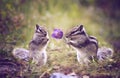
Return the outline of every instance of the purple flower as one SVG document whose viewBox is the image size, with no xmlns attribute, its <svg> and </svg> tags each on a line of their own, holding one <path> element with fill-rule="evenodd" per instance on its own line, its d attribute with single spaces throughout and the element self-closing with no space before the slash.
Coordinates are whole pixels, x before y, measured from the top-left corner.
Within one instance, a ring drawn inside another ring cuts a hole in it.
<svg viewBox="0 0 120 78">
<path fill-rule="evenodd" d="M 63 32 L 59 29 L 54 29 L 53 34 L 52 32 L 52 37 L 57 39 L 61 39 L 63 36 Z"/>
</svg>

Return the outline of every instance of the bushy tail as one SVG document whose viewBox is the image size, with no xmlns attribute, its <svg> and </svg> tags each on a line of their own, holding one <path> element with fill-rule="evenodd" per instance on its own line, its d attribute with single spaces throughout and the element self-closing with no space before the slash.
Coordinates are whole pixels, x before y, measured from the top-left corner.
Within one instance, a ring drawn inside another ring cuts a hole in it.
<svg viewBox="0 0 120 78">
<path fill-rule="evenodd" d="M 113 50 L 110 48 L 104 47 L 100 47 L 102 48 L 98 48 L 97 55 L 98 60 L 101 61 L 108 60 L 112 58 L 113 54 Z"/>
<path fill-rule="evenodd" d="M 22 48 L 15 48 L 12 53 L 15 58 L 22 60 L 29 61 L 29 58 L 30 54 L 29 50 Z"/>
</svg>

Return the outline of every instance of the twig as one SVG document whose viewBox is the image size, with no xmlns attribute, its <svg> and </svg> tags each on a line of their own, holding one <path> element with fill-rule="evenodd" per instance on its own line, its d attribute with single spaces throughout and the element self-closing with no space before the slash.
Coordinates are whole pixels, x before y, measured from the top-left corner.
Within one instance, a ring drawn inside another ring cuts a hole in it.
<svg viewBox="0 0 120 78">
<path fill-rule="evenodd" d="M 46 73 L 51 71 L 53 69 L 51 68 L 47 70 L 48 71 L 43 72 L 39 78 L 42 78 Z"/>
</svg>

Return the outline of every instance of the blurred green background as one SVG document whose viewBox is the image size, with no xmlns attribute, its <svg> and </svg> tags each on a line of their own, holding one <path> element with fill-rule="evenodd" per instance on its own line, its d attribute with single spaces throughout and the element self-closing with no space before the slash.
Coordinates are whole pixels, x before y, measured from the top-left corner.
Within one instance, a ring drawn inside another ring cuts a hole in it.
<svg viewBox="0 0 120 78">
<path fill-rule="evenodd" d="M 50 42 L 48 48 L 47 47 L 49 59 L 48 62 L 48 67 L 53 66 L 57 64 L 61 64 L 66 66 L 68 66 L 72 65 L 67 61 L 69 60 L 65 60 L 64 59 L 68 58 L 72 60 L 76 59 L 75 54 L 74 52 L 73 53 L 71 57 L 70 51 L 74 51 L 65 44 L 63 40 L 56 40 L 50 37 L 52 33 L 54 28 L 58 28 L 63 30 L 64 33 L 68 31 L 71 27 L 82 24 L 85 28 L 88 34 L 91 35 L 96 36 L 99 42 L 99 46 L 105 46 L 112 47 L 114 50 L 116 54 L 120 55 L 119 50 L 120 52 L 120 4 L 119 6 L 120 1 L 118 0 L 0 0 L 0 51 L 3 52 L 8 52 L 8 55 L 12 51 L 14 47 L 21 47 L 28 48 L 28 45 L 34 33 L 34 29 L 36 24 L 38 24 L 46 27 L 49 33 L 50 38 Z M 75 60 L 72 64 L 76 63 L 77 61 Z M 63 62 L 61 58 L 65 58 L 63 59 Z M 118 58 L 120 57 L 115 56 Z M 68 56 L 66 54 L 67 52 Z M 69 58 L 70 55 L 71 58 Z"/>
</svg>

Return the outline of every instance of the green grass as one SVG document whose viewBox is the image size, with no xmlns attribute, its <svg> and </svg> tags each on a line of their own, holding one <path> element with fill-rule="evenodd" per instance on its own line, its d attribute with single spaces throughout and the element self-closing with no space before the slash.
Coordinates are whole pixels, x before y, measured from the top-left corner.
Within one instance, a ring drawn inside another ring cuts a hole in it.
<svg viewBox="0 0 120 78">
<path fill-rule="evenodd" d="M 44 26 L 45 26 L 49 33 L 50 41 L 50 42 L 47 49 L 48 61 L 46 65 L 41 68 L 35 70 L 34 72 L 36 71 L 40 73 L 41 74 L 50 69 L 49 73 L 53 72 L 54 67 L 57 66 L 63 68 L 70 68 L 74 71 L 76 72 L 83 73 L 99 74 L 98 69 L 96 69 L 100 67 L 100 65 L 94 65 L 96 64 L 91 65 L 91 68 L 81 67 L 77 61 L 76 56 L 76 52 L 70 47 L 66 44 L 65 44 L 64 40 L 57 40 L 52 38 L 51 35 L 53 31 L 54 28 L 59 28 L 63 30 L 64 34 L 72 27 L 82 24 L 84 25 L 86 30 L 88 34 L 97 37 L 97 38 L 99 42 L 99 46 L 106 46 L 111 47 L 111 46 L 105 39 L 105 38 L 107 31 L 103 28 L 102 23 L 97 22 L 93 19 L 101 19 L 102 17 L 98 15 L 95 8 L 91 6 L 92 7 L 86 7 L 80 6 L 73 0 L 63 2 L 63 0 L 57 0 L 59 1 L 53 0 L 46 0 L 45 1 L 39 0 L 35 1 L 37 2 L 33 1 L 29 4 L 29 7 L 24 8 L 30 11 L 23 11 L 25 15 L 25 22 L 27 23 L 26 27 L 23 32 L 25 36 L 23 39 L 27 40 L 25 42 L 19 45 L 20 46 L 27 48 L 30 41 L 31 40 L 34 33 L 34 29 L 36 24 L 38 24 Z M 105 71 L 101 69 L 102 73 L 108 74 L 108 71 Z M 44 2 L 46 1 L 47 3 Z"/>
<path fill-rule="evenodd" d="M 83 24 L 85 27 L 88 34 L 91 35 L 98 37 L 98 39 L 102 45 L 103 42 L 103 44 L 107 44 L 105 40 L 104 42 L 104 34 L 106 33 L 102 27 L 100 23 L 98 23 L 92 19 L 100 18 L 102 18 L 98 16 L 100 15 L 98 15 L 94 12 L 94 10 L 95 12 L 94 7 L 90 7 L 84 8 L 86 7 L 79 6 L 74 2 L 70 4 L 70 2 L 68 1 L 66 1 L 66 4 L 61 1 L 58 1 L 54 6 L 53 3 L 54 5 L 54 0 L 50 1 L 49 0 L 47 6 L 44 2 L 40 1 L 43 3 L 32 2 L 31 6 L 29 6 L 29 13 L 25 13 L 26 17 L 27 27 L 25 30 L 25 34 L 30 36 L 28 36 L 26 37 L 28 42 L 32 37 L 32 36 L 34 33 L 34 28 L 36 24 L 38 24 L 42 25 L 46 27 L 48 31 L 50 36 L 51 36 L 51 34 L 54 28 L 59 28 L 63 30 L 64 32 L 64 33 L 72 27 L 78 25 Z M 40 8 L 38 7 L 41 7 L 41 11 L 39 11 Z M 31 31 L 31 32 L 29 31 L 30 29 Z M 102 36 L 101 34 L 102 31 Z M 69 0 L 71 1 L 73 0 Z M 64 8 L 65 10 L 63 10 Z M 66 6 L 66 9 L 65 8 Z"/>
</svg>

